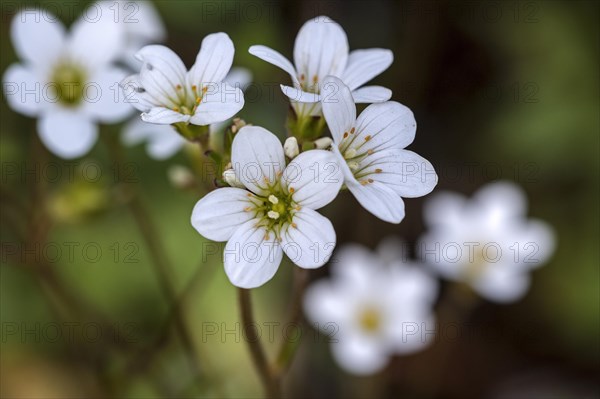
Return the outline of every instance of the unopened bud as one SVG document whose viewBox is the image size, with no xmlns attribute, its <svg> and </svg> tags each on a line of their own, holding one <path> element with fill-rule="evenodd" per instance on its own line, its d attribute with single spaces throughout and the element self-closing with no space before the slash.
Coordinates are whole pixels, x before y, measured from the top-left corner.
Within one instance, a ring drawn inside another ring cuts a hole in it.
<svg viewBox="0 0 600 399">
<path fill-rule="evenodd" d="M 314 141 L 315 148 L 318 149 L 327 149 L 331 146 L 333 142 L 331 138 L 327 137 L 323 137 Z"/>
<path fill-rule="evenodd" d="M 294 137 L 290 137 L 288 138 L 287 138 L 284 144 L 284 151 L 285 155 L 291 159 L 295 158 L 299 153 L 299 148 L 297 139 Z"/>
<path fill-rule="evenodd" d="M 245 187 L 239 180 L 236 176 L 234 170 L 232 169 L 226 169 L 223 173 L 222 178 L 223 176 L 223 179 L 229 186 L 234 187 L 241 188 L 245 188 Z"/>
<path fill-rule="evenodd" d="M 182 165 L 172 165 L 167 172 L 168 179 L 173 186 L 180 189 L 186 189 L 193 186 L 195 183 L 195 178 L 193 174 L 190 169 Z"/>
</svg>

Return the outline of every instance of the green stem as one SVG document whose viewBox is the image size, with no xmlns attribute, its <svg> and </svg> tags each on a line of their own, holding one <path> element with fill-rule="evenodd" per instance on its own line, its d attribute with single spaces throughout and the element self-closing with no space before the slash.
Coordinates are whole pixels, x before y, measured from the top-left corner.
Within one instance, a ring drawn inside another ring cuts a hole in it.
<svg viewBox="0 0 600 399">
<path fill-rule="evenodd" d="M 254 365 L 260 377 L 267 398 L 278 399 L 282 397 L 281 392 L 280 379 L 270 366 L 267 359 L 264 349 L 260 341 L 260 337 L 256 328 L 252 308 L 250 290 L 241 288 L 238 288 L 238 298 L 241 318 L 244 330 L 244 335 L 248 344 Z"/>
</svg>

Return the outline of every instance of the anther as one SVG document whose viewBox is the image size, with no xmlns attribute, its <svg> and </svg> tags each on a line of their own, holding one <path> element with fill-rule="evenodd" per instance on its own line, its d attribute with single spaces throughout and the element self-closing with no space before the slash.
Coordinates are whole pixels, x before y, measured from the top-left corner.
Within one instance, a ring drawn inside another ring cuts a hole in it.
<svg viewBox="0 0 600 399">
<path fill-rule="evenodd" d="M 279 201 L 277 197 L 273 195 L 270 195 L 268 198 L 269 201 L 273 204 L 278 204 Z"/>
<path fill-rule="evenodd" d="M 272 210 L 268 212 L 267 215 L 270 218 L 276 220 L 280 217 L 280 214 L 277 212 Z"/>
</svg>

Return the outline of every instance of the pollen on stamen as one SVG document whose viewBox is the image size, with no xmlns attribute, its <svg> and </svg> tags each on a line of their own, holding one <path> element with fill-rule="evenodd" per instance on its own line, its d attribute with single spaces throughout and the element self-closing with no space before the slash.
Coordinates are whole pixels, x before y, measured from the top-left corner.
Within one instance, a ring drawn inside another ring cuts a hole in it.
<svg viewBox="0 0 600 399">
<path fill-rule="evenodd" d="M 250 207 L 245 207 L 244 210 L 246 212 L 248 212 L 252 210 L 252 208 Z"/>
<path fill-rule="evenodd" d="M 276 196 L 272 195 L 271 194 L 268 198 L 269 201 L 273 204 L 278 204 L 279 200 Z"/>
<path fill-rule="evenodd" d="M 317 83 L 318 81 L 318 76 L 315 74 L 313 77 L 313 83 Z"/>
<path fill-rule="evenodd" d="M 367 141 L 371 140 L 372 136 L 371 135 L 367 135 L 365 138 L 365 141 Z"/>
<path fill-rule="evenodd" d="M 382 169 L 379 169 L 379 168 L 375 170 L 375 173 L 382 173 Z"/>
<path fill-rule="evenodd" d="M 248 198 L 249 197 L 252 197 L 252 194 L 251 193 L 247 193 Z"/>
<path fill-rule="evenodd" d="M 196 85 L 192 85 L 192 90 L 195 92 L 197 90 L 197 86 Z"/>
<path fill-rule="evenodd" d="M 206 86 L 202 88 L 202 92 L 203 94 L 207 92 L 208 88 L 207 86 Z"/>
<path fill-rule="evenodd" d="M 372 155 L 374 152 L 374 150 L 373 149 L 369 149 L 367 152 L 368 155 Z"/>
<path fill-rule="evenodd" d="M 200 105 L 201 99 L 200 97 L 197 97 L 195 103 L 196 101 L 197 106 L 199 103 Z"/>
<path fill-rule="evenodd" d="M 174 107 L 173 110 L 173 111 L 178 112 L 180 112 L 180 109 L 178 107 Z"/>
<path fill-rule="evenodd" d="M 354 134 L 355 133 L 355 129 L 353 126 L 350 131 L 350 134 Z"/>
<path fill-rule="evenodd" d="M 343 137 L 343 138 L 347 138 L 349 134 L 347 133 L 349 132 L 344 132 Z"/>
<path fill-rule="evenodd" d="M 292 222 L 291 225 L 293 228 L 297 228 L 297 224 Z"/>
<path fill-rule="evenodd" d="M 280 217 L 280 214 L 277 212 L 272 210 L 268 212 L 267 215 L 270 218 L 276 220 Z"/>
<path fill-rule="evenodd" d="M 292 187 L 290 187 L 289 190 L 290 193 L 294 193 L 295 191 L 296 190 Z"/>
<path fill-rule="evenodd" d="M 299 205 L 297 205 L 295 209 L 297 210 L 295 211 L 299 211 L 303 208 Z"/>
<path fill-rule="evenodd" d="M 372 183 L 375 181 L 372 179 L 368 179 L 368 183 Z"/>
<path fill-rule="evenodd" d="M 305 80 L 305 75 L 303 74 L 300 75 L 300 80 L 303 80 L 301 81 Z"/>
<path fill-rule="evenodd" d="M 359 183 L 364 186 L 368 184 L 368 181 L 364 180 L 363 180 Z"/>
<path fill-rule="evenodd" d="M 183 87 L 179 84 L 177 84 L 176 87 L 177 90 L 181 90 L 182 88 Z"/>
<path fill-rule="evenodd" d="M 270 237 L 269 233 L 266 233 L 264 237 L 264 240 L 269 240 L 270 238 Z"/>
</svg>

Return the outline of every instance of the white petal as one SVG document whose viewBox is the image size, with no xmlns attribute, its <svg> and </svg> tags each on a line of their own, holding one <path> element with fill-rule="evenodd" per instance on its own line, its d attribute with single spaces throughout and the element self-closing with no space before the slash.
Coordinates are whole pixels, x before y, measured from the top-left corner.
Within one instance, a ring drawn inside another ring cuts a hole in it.
<svg viewBox="0 0 600 399">
<path fill-rule="evenodd" d="M 378 103 L 387 101 L 392 97 L 392 92 L 390 89 L 380 86 L 366 86 L 355 90 L 352 93 L 355 103 Z"/>
<path fill-rule="evenodd" d="M 345 132 L 349 132 L 356 122 L 356 107 L 350 89 L 339 79 L 332 76 L 327 76 L 323 83 L 322 94 L 322 101 L 323 113 L 327 122 L 330 131 L 335 142 L 339 143 L 342 139 Z"/>
<path fill-rule="evenodd" d="M 65 29 L 59 18 L 46 10 L 26 10 L 18 13 L 14 16 L 11 26 L 11 36 L 12 42 L 19 57 L 34 65 L 45 68 L 45 64 L 52 64 L 58 56 L 62 55 L 65 43 Z"/>
<path fill-rule="evenodd" d="M 491 301 L 502 303 L 507 303 L 514 302 L 522 298 L 526 293 L 530 284 L 530 276 L 526 273 L 517 273 L 509 269 L 501 267 L 503 265 L 498 264 L 496 265 L 491 265 L 481 277 L 473 283 L 473 288 L 482 296 Z"/>
<path fill-rule="evenodd" d="M 244 96 L 242 90 L 237 87 L 233 87 L 223 82 L 220 83 L 212 83 L 207 86 L 208 88 L 190 121 L 190 123 L 197 125 L 207 125 L 224 121 L 232 117 L 244 107 Z"/>
<path fill-rule="evenodd" d="M 220 188 L 209 193 L 197 202 L 192 212 L 191 219 L 192 226 L 203 236 L 211 240 L 220 242 L 229 240 L 237 229 L 246 222 L 254 217 L 254 213 L 245 210 L 251 203 L 248 196 L 248 191 L 238 188 L 227 187 L 225 188 Z"/>
<path fill-rule="evenodd" d="M 221 32 L 207 35 L 203 40 L 194 65 L 191 69 L 188 75 L 188 84 L 200 86 L 203 83 L 219 83 L 224 80 L 231 67 L 234 54 L 234 47 L 233 43 L 227 34 Z"/>
<path fill-rule="evenodd" d="M 337 280 L 345 280 L 345 285 L 354 285 L 354 283 L 361 283 L 370 280 L 369 276 L 375 271 L 381 269 L 382 265 L 374 253 L 365 247 L 359 244 L 345 244 L 338 249 L 330 260 L 332 276 Z"/>
<path fill-rule="evenodd" d="M 281 183 L 285 190 L 289 191 L 293 188 L 294 192 L 292 196 L 295 202 L 304 207 L 312 209 L 318 209 L 328 204 L 335 199 L 343 183 L 344 179 L 341 169 L 334 154 L 328 151 L 322 150 L 311 150 L 302 153 L 298 156 L 286 167 L 281 178 Z"/>
<path fill-rule="evenodd" d="M 191 93 L 187 93 L 186 80 L 186 70 L 184 65 L 180 58 L 171 50 L 165 46 L 157 45 L 150 45 L 143 48 L 136 54 L 136 58 L 143 62 L 139 76 L 139 83 L 146 93 L 156 103 L 172 109 L 180 106 Z"/>
<path fill-rule="evenodd" d="M 161 125 L 150 123 L 146 123 L 139 118 L 135 118 L 124 127 L 123 142 L 127 145 L 134 145 L 143 142 L 147 142 L 147 153 L 154 159 L 161 160 L 170 158 L 182 148 L 187 141 L 177 133 L 171 125 Z"/>
<path fill-rule="evenodd" d="M 312 82 L 315 75 L 320 83 L 327 75 L 341 76 L 347 64 L 349 50 L 347 37 L 341 26 L 327 17 L 323 16 L 319 16 L 308 21 L 302 26 L 296 38 L 294 48 L 294 61 L 298 75 L 303 73 L 307 82 Z"/>
<path fill-rule="evenodd" d="M 231 86 L 239 88 L 243 91 L 252 83 L 252 73 L 249 69 L 241 67 L 233 67 L 229 72 L 223 81 Z"/>
<path fill-rule="evenodd" d="M 138 1 L 132 2 L 122 2 L 121 13 L 122 21 L 125 25 L 128 35 L 136 39 L 148 42 L 158 42 L 163 41 L 166 37 L 166 30 L 158 12 L 151 2 L 145 1 Z M 106 3 L 114 7 L 114 2 L 111 0 L 106 0 Z M 130 15 L 134 12 L 134 15 Z"/>
<path fill-rule="evenodd" d="M 82 111 L 89 115 L 94 119 L 104 123 L 116 123 L 121 121 L 131 114 L 135 108 L 125 100 L 125 96 L 118 84 L 128 75 L 126 71 L 119 68 L 112 67 L 100 70 L 87 82 L 84 94 L 84 101 Z"/>
<path fill-rule="evenodd" d="M 347 66 L 343 74 L 343 81 L 353 90 L 359 87 L 384 71 L 390 66 L 393 61 L 393 52 L 387 49 L 383 49 L 373 48 L 374 49 L 354 50 L 349 54 Z"/>
<path fill-rule="evenodd" d="M 552 227 L 543 221 L 535 219 L 531 219 L 517 224 L 513 229 L 511 236 L 513 242 L 517 242 L 522 253 L 522 262 L 529 268 L 536 268 L 545 264 L 555 251 L 556 241 L 555 233 Z"/>
<path fill-rule="evenodd" d="M 85 115 L 75 111 L 69 111 L 57 109 L 41 117 L 38 121 L 38 131 L 40 138 L 46 147 L 57 156 L 66 159 L 73 159 L 85 155 L 93 146 L 97 139 L 98 130 L 96 125 L 89 120 Z"/>
<path fill-rule="evenodd" d="M 268 47 L 261 45 L 254 45 L 249 48 L 249 53 L 282 69 L 289 74 L 295 86 L 300 84 L 296 75 L 296 71 L 294 67 L 288 59 L 278 52 Z"/>
<path fill-rule="evenodd" d="M 91 70 L 103 67 L 116 59 L 121 53 L 124 47 L 125 40 L 123 27 L 115 23 L 113 19 L 106 15 L 103 16 L 100 7 L 94 11 L 90 11 L 90 15 L 84 14 L 71 26 L 71 33 L 68 44 L 71 57 L 76 61 L 84 64 Z M 96 11 L 101 14 L 97 17 Z"/>
<path fill-rule="evenodd" d="M 515 184 L 508 181 L 501 181 L 488 184 L 477 191 L 472 200 L 479 202 L 495 219 L 500 221 L 505 219 L 524 215 L 527 207 L 527 198 L 522 188 Z"/>
<path fill-rule="evenodd" d="M 38 77 L 31 68 L 24 67 L 18 64 L 12 64 L 6 71 L 3 77 L 3 86 L 5 95 L 10 106 L 15 111 L 28 116 L 35 116 L 39 114 L 45 103 L 43 94 L 42 85 Z"/>
<path fill-rule="evenodd" d="M 365 185 L 355 182 L 347 182 L 347 186 L 359 203 L 368 211 L 377 217 L 387 222 L 397 224 L 401 222 L 405 215 L 403 199 L 385 185 L 377 181 Z"/>
<path fill-rule="evenodd" d="M 186 83 L 186 75 L 187 71 L 185 66 L 177 54 L 167 47 L 160 45 L 150 45 L 142 48 L 135 55 L 137 59 L 143 62 L 142 73 L 140 75 L 141 83 L 144 84 L 146 79 L 152 78 L 161 87 L 173 98 L 177 98 L 181 93 L 177 91 L 182 89 L 177 89 L 177 85 L 184 86 Z"/>
<path fill-rule="evenodd" d="M 329 220 L 312 209 L 306 208 L 302 208 L 300 211 L 296 212 L 293 218 L 296 227 L 287 224 L 282 227 L 281 236 L 281 245 L 283 250 L 290 259 L 297 265 L 303 268 L 317 268 L 325 264 L 329 259 L 335 247 L 336 239 L 334 228 Z"/>
<path fill-rule="evenodd" d="M 264 227 L 256 227 L 256 221 L 250 220 L 238 228 L 227 243 L 224 252 L 224 263 L 225 271 L 232 284 L 239 287 L 248 289 L 257 287 L 262 285 L 271 279 L 276 272 L 281 262 L 283 256 L 283 252 L 278 242 L 275 234 L 269 233 L 269 235 Z"/>
<path fill-rule="evenodd" d="M 134 74 L 127 77 L 121 81 L 120 86 L 123 92 L 124 97 L 124 101 L 136 108 L 138 111 L 147 112 L 154 107 L 161 106 L 161 103 L 152 97 L 142 86 L 138 74 Z"/>
<path fill-rule="evenodd" d="M 382 220 L 392 223 L 400 223 L 404 217 L 404 203 L 401 197 L 383 183 L 376 181 L 364 185 L 357 181 L 337 147 L 333 146 L 333 151 L 336 155 L 345 178 L 345 182 L 348 188 L 360 204 L 368 211 Z"/>
<path fill-rule="evenodd" d="M 389 149 L 374 153 L 361 162 L 361 169 L 360 174 L 385 185 L 401 197 L 413 198 L 423 196 L 431 192 L 436 185 L 438 180 L 437 175 L 431 163 L 414 152 L 406 150 Z"/>
<path fill-rule="evenodd" d="M 262 127 L 254 126 L 244 126 L 235 136 L 232 146 L 232 165 L 238 179 L 249 189 L 257 194 L 266 194 L 266 185 L 274 183 L 279 173 L 285 169 L 285 158 L 282 145 L 278 138 L 272 133 Z"/>
<path fill-rule="evenodd" d="M 297 102 L 306 103 L 314 103 L 320 101 L 321 97 L 320 95 L 316 93 L 306 92 L 299 89 L 284 85 L 280 85 L 281 89 L 286 96 L 290 98 L 290 100 Z"/>
<path fill-rule="evenodd" d="M 339 289 L 339 284 L 334 284 L 331 280 L 322 279 L 309 285 L 306 290 L 303 300 L 303 308 L 309 319 L 313 322 L 318 323 L 318 327 L 324 330 L 329 328 L 331 333 L 331 328 L 339 327 L 341 325 L 347 325 L 352 313 L 353 308 L 351 306 L 352 302 L 347 295 L 347 291 Z"/>
<path fill-rule="evenodd" d="M 356 142 L 360 143 L 360 152 L 365 152 L 370 149 L 376 151 L 387 148 L 394 148 L 401 149 L 413 142 L 416 132 L 416 122 L 412 111 L 407 107 L 397 102 L 392 101 L 378 104 L 371 104 L 359 115 L 356 121 Z M 364 140 L 366 136 L 371 136 L 368 141 Z"/>
<path fill-rule="evenodd" d="M 160 107 L 156 107 L 147 112 L 142 114 L 141 119 L 146 122 L 160 124 L 171 124 L 179 122 L 188 122 L 191 116 L 182 114 L 166 108 Z"/>
<path fill-rule="evenodd" d="M 452 226 L 460 225 L 464 213 L 468 205 L 467 200 L 465 197 L 457 193 L 446 191 L 440 191 L 442 192 L 437 192 L 424 203 L 424 217 L 426 224 L 430 227 L 441 225 Z"/>
<path fill-rule="evenodd" d="M 383 369 L 388 363 L 388 355 L 383 347 L 383 345 L 374 339 L 368 339 L 356 332 L 340 332 L 338 341 L 331 345 L 333 355 L 339 365 L 348 372 L 357 375 L 368 375 L 373 374 Z"/>
</svg>

